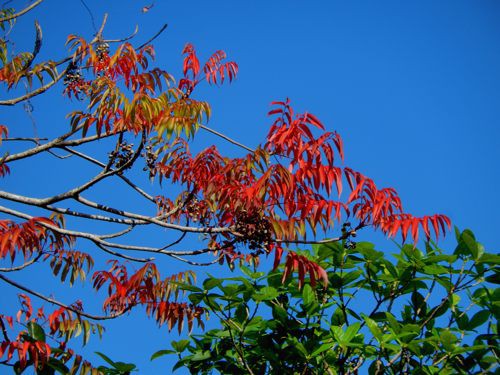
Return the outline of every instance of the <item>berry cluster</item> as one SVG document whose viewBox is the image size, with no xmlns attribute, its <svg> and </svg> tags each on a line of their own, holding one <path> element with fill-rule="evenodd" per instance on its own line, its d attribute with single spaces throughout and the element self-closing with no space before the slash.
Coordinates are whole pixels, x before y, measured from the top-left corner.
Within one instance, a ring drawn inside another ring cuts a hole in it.
<svg viewBox="0 0 500 375">
<path fill-rule="evenodd" d="M 188 216 L 194 223 L 199 222 L 203 226 L 207 226 L 210 221 L 210 217 L 209 210 L 207 205 L 205 201 L 200 201 L 195 197 L 193 197 L 187 201 L 187 202 L 184 206 L 183 210 L 184 214 Z"/>
<path fill-rule="evenodd" d="M 109 163 L 116 168 L 121 168 L 129 162 L 133 156 L 134 153 L 133 148 L 133 144 L 129 144 L 125 141 L 121 142 L 117 148 L 108 154 L 109 158 Z M 125 169 L 132 167 L 129 164 Z"/>
<path fill-rule="evenodd" d="M 239 233 L 241 236 L 240 242 L 247 243 L 250 250 L 260 249 L 271 240 L 272 226 L 268 219 L 262 216 L 258 213 L 249 213 L 245 211 L 241 211 L 236 215 L 235 231 Z"/>
<path fill-rule="evenodd" d="M 103 41 L 99 41 L 97 44 L 95 49 L 98 59 L 102 61 L 103 60 L 108 56 L 109 52 L 109 44 Z"/>
<path fill-rule="evenodd" d="M 355 237 L 356 237 L 357 233 L 356 232 L 352 227 L 350 222 L 345 222 L 342 226 L 341 230 L 342 234 L 342 235 L 345 239 L 346 240 L 345 245 L 346 248 L 352 250 L 356 248 L 356 242 L 351 239 Z"/>
<path fill-rule="evenodd" d="M 94 68 L 97 75 L 102 76 L 107 69 L 109 64 L 110 59 L 109 54 L 109 44 L 103 41 L 99 41 L 96 46 L 95 52 L 96 51 L 97 60 L 94 64 Z"/>
<path fill-rule="evenodd" d="M 155 152 L 153 152 L 153 148 L 150 144 L 145 147 L 145 152 L 141 153 L 141 156 L 145 159 L 146 165 L 143 169 L 143 171 L 148 171 L 149 169 L 149 177 L 152 178 L 155 176 L 156 172 L 155 168 L 157 159 L 157 156 Z"/>
<path fill-rule="evenodd" d="M 80 68 L 78 67 L 76 63 L 72 62 L 71 61 L 66 71 L 66 73 L 63 82 L 66 86 L 72 83 L 78 82 L 82 80 L 83 80 L 83 75 Z"/>
<path fill-rule="evenodd" d="M 63 82 L 66 87 L 64 91 L 70 97 L 72 93 L 79 100 L 79 94 L 86 92 L 90 84 L 90 82 L 84 80 L 84 78 L 80 68 L 76 63 L 70 62 L 65 74 Z"/>
</svg>

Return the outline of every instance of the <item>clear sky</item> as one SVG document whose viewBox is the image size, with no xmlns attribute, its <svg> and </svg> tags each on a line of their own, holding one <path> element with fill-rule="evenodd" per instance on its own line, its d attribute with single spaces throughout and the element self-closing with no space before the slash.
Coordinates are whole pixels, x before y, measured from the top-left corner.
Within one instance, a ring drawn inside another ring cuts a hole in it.
<svg viewBox="0 0 500 375">
<path fill-rule="evenodd" d="M 212 103 L 213 114 L 209 126 L 252 147 L 263 141 L 270 123 L 266 115 L 271 101 L 289 97 L 298 111 L 309 111 L 319 117 L 329 130 L 337 130 L 344 139 L 346 164 L 370 176 L 381 186 L 391 186 L 397 189 L 407 210 L 417 215 L 444 213 L 461 229 L 471 228 L 490 252 L 496 248 L 495 234 L 500 224 L 496 211 L 499 207 L 497 195 L 500 176 L 500 2 L 495 0 L 343 1 L 155 1 L 147 14 L 140 11 L 153 1 L 131 0 L 109 1 L 85 0 L 98 27 L 105 12 L 110 14 L 104 34 L 105 38 L 118 38 L 131 34 L 138 23 L 140 31 L 134 40 L 137 45 L 148 39 L 166 22 L 169 28 L 154 42 L 158 65 L 178 77 L 182 66 L 181 50 L 186 42 L 193 43 L 203 58 L 222 48 L 240 67 L 238 79 L 230 86 L 200 89 L 197 96 Z M 38 18 L 44 33 L 43 56 L 57 58 L 66 56 L 65 41 L 70 32 L 91 39 L 94 32 L 91 17 L 81 1 L 46 1 L 22 19 L 11 35 L 19 50 L 32 48 L 33 20 Z M 151 363 L 148 357 L 156 350 L 165 348 L 178 335 L 156 330 L 153 322 L 139 319 L 135 313 L 129 320 L 110 324 L 102 343 L 94 338 L 87 351 L 100 350 L 119 360 L 135 362 L 144 374 L 168 373 L 173 362 L 163 358 Z M 62 106 L 60 86 L 52 94 L 33 100 L 33 118 L 40 136 L 58 134 L 69 125 L 63 118 L 72 106 Z M 73 186 L 73 179 L 62 177 L 57 169 L 32 169 L 19 176 L 14 166 L 12 176 L 0 182 L 7 191 L 20 191 L 42 197 L 47 185 Z M 9 126 L 12 137 L 32 131 L 32 123 L 22 107 L 2 109 L 1 122 Z M 199 133 L 199 142 L 209 144 L 221 141 L 206 133 Z M 241 151 L 227 144 L 220 144 L 223 152 L 236 155 Z M 175 269 L 177 265 L 165 263 L 166 273 Z M 9 5 L 21 8 L 25 1 L 14 1 Z M 200 279 L 207 270 L 200 269 Z M 8 96 L 2 87 L 2 97 Z"/>
</svg>

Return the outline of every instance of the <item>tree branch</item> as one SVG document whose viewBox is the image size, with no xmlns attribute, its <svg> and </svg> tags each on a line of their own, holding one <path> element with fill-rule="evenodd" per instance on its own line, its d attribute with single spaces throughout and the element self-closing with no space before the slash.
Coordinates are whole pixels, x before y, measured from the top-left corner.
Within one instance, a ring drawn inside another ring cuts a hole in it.
<svg viewBox="0 0 500 375">
<path fill-rule="evenodd" d="M 43 86 L 35 90 L 31 91 L 24 95 L 19 97 L 7 100 L 1 101 L 0 100 L 0 105 L 7 106 L 12 106 L 18 103 L 32 98 L 33 97 L 38 95 L 46 91 L 61 79 L 66 73 L 67 68 L 66 67 L 60 74 L 55 77 L 55 79 Z"/>
<path fill-rule="evenodd" d="M 209 132 L 233 144 L 250 152 L 255 152 L 255 150 L 238 142 L 235 140 L 223 134 L 204 125 L 200 125 L 199 127 L 204 130 Z"/>
<path fill-rule="evenodd" d="M 130 307 L 116 314 L 107 316 L 100 316 L 86 313 L 80 310 L 74 308 L 68 305 L 62 303 L 52 298 L 46 296 L 40 293 L 26 287 L 0 274 L 0 279 L 13 286 L 28 293 L 46 301 L 53 304 L 64 308 L 68 310 L 73 312 L 79 316 L 82 316 L 94 320 L 108 320 L 116 318 L 122 315 L 131 309 Z"/>
<path fill-rule="evenodd" d="M 119 39 L 106 39 L 102 40 L 102 42 L 107 43 L 121 43 L 131 39 L 137 34 L 139 30 L 139 26 L 137 24 L 136 26 L 133 33 L 127 37 Z"/>
<path fill-rule="evenodd" d="M 6 157 L 4 162 L 8 163 L 9 162 L 25 158 L 47 150 L 51 148 L 65 140 L 78 131 L 84 126 L 82 124 L 71 131 L 60 136 L 47 143 L 38 146 L 24 151 L 16 154 L 10 155 Z"/>
<path fill-rule="evenodd" d="M 168 27 L 168 24 L 164 24 L 160 30 L 152 37 L 144 43 L 140 45 L 137 49 L 141 49 L 152 42 L 155 39 Z"/>
<path fill-rule="evenodd" d="M 25 14 L 40 4 L 43 0 L 37 0 L 32 4 L 22 10 L 17 13 L 13 14 L 9 16 L 4 17 L 0 19 L 0 23 L 6 22 L 19 17 Z"/>
<path fill-rule="evenodd" d="M 156 203 L 154 197 L 147 193 L 122 174 L 118 174 L 117 176 L 130 186 L 140 194 L 146 198 L 147 199 L 154 203 Z M 68 147 L 61 147 L 65 150 L 88 161 L 93 163 L 99 166 L 103 167 L 107 166 L 105 164 L 85 154 Z"/>
<path fill-rule="evenodd" d="M 216 251 L 210 248 L 206 248 L 195 250 L 176 251 L 172 250 L 168 251 L 162 248 L 158 248 L 142 246 L 126 245 L 104 241 L 101 236 L 90 233 L 70 230 L 41 222 L 40 225 L 41 225 L 53 231 L 61 234 L 79 238 L 83 238 L 106 247 L 108 247 L 125 250 L 139 251 L 160 254 L 162 254 L 173 257 L 177 259 L 182 260 L 179 256 L 187 256 L 204 254 Z M 14 216 L 27 220 L 33 219 L 34 217 L 30 215 L 4 207 L 0 206 L 0 211 L 8 214 Z"/>
<path fill-rule="evenodd" d="M 13 272 L 21 270 L 33 264 L 38 261 L 38 260 L 43 254 L 44 253 L 39 253 L 36 257 L 27 262 L 26 262 L 19 266 L 8 268 L 0 268 L 0 272 Z"/>
</svg>

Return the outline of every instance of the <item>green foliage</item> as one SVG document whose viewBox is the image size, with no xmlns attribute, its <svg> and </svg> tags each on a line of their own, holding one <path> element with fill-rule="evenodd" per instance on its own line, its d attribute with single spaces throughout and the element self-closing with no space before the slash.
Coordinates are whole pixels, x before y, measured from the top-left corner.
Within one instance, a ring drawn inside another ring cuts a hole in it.
<svg viewBox="0 0 500 375">
<path fill-rule="evenodd" d="M 208 278 L 203 284 L 204 289 L 192 290 L 192 297 L 202 303 L 220 322 L 220 327 L 172 344 L 173 350 L 163 350 L 154 354 L 152 360 L 166 354 L 175 354 L 180 357 L 174 369 L 185 367 L 193 373 L 254 374 L 353 374 L 359 371 L 371 374 L 460 374 L 493 373 L 498 370 L 498 340 L 499 290 L 491 284 L 498 283 L 500 256 L 486 252 L 470 230 L 456 231 L 457 246 L 450 255 L 432 243 L 426 243 L 424 252 L 411 245 L 403 245 L 397 254 L 390 256 L 366 242 L 354 243 L 335 242 L 313 246 L 310 257 L 328 272 L 329 286 L 305 284 L 300 290 L 296 276 L 282 285 L 280 269 L 266 275 L 243 268 L 245 276 L 222 279 Z"/>
<path fill-rule="evenodd" d="M 99 372 L 105 375 L 129 375 L 132 371 L 136 371 L 136 366 L 133 364 L 121 362 L 115 362 L 105 355 L 105 354 L 99 352 L 95 352 L 112 367 L 100 366 L 98 368 Z"/>
</svg>

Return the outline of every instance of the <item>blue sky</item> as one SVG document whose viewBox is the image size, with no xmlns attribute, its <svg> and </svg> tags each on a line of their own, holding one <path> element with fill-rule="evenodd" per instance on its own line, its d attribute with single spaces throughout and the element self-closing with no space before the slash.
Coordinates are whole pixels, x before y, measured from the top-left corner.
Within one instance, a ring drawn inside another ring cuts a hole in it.
<svg viewBox="0 0 500 375">
<path fill-rule="evenodd" d="M 140 31 L 134 40 L 139 44 L 148 39 L 166 22 L 169 28 L 154 42 L 158 65 L 177 76 L 181 70 L 181 50 L 186 42 L 193 43 L 203 58 L 222 48 L 240 67 L 238 79 L 232 84 L 221 88 L 205 87 L 199 90 L 198 97 L 211 102 L 213 113 L 209 126 L 252 147 L 263 141 L 270 123 L 266 115 L 271 101 L 290 97 L 297 111 L 309 111 L 319 117 L 328 129 L 338 131 L 345 141 L 346 164 L 370 176 L 381 186 L 391 186 L 397 189 L 407 210 L 417 215 L 446 213 L 459 228 L 471 228 L 488 250 L 494 251 L 497 245 L 494 235 L 500 223 L 497 216 L 500 151 L 500 22 L 500 3 L 494 0 L 404 1 L 239 1 L 191 2 L 156 1 L 148 13 L 142 13 L 141 8 L 153 2 L 137 0 L 109 1 L 85 0 L 99 26 L 104 11 L 110 14 L 104 37 L 117 38 L 130 34 L 138 23 Z M 67 54 L 64 45 L 67 34 L 74 33 L 90 39 L 94 32 L 89 14 L 79 0 L 61 2 L 47 1 L 20 21 L 11 36 L 19 50 L 32 48 L 33 19 L 38 19 L 44 32 L 43 56 L 59 58 Z M 114 358 L 137 362 L 142 374 L 168 373 L 169 361 L 164 359 L 149 363 L 151 353 L 168 345 L 178 335 L 156 330 L 153 321 L 142 321 L 134 313 L 130 320 L 110 324 L 103 342 L 93 341 L 87 350 L 102 350 Z M 26 163 L 1 183 L 6 190 L 41 196 L 56 184 L 62 189 L 74 185 L 74 180 L 56 169 L 46 170 L 44 158 L 37 169 Z M 58 134 L 69 126 L 63 117 L 75 103 L 67 106 L 60 96 L 61 86 L 51 94 L 33 100 L 33 116 L 39 136 Z M 3 109 L 1 122 L 9 126 L 12 136 L 33 132 L 31 122 L 21 106 Z M 237 155 L 241 151 L 208 134 L 199 132 L 199 145 L 218 143 L 224 153 Z M 165 263 L 166 274 L 178 265 Z M 381 239 L 370 234 L 364 240 Z M 20 8 L 25 2 L 14 1 L 16 7 Z M 2 97 L 8 96 L 2 87 Z M 114 197 L 122 202 L 123 196 Z"/>
</svg>

